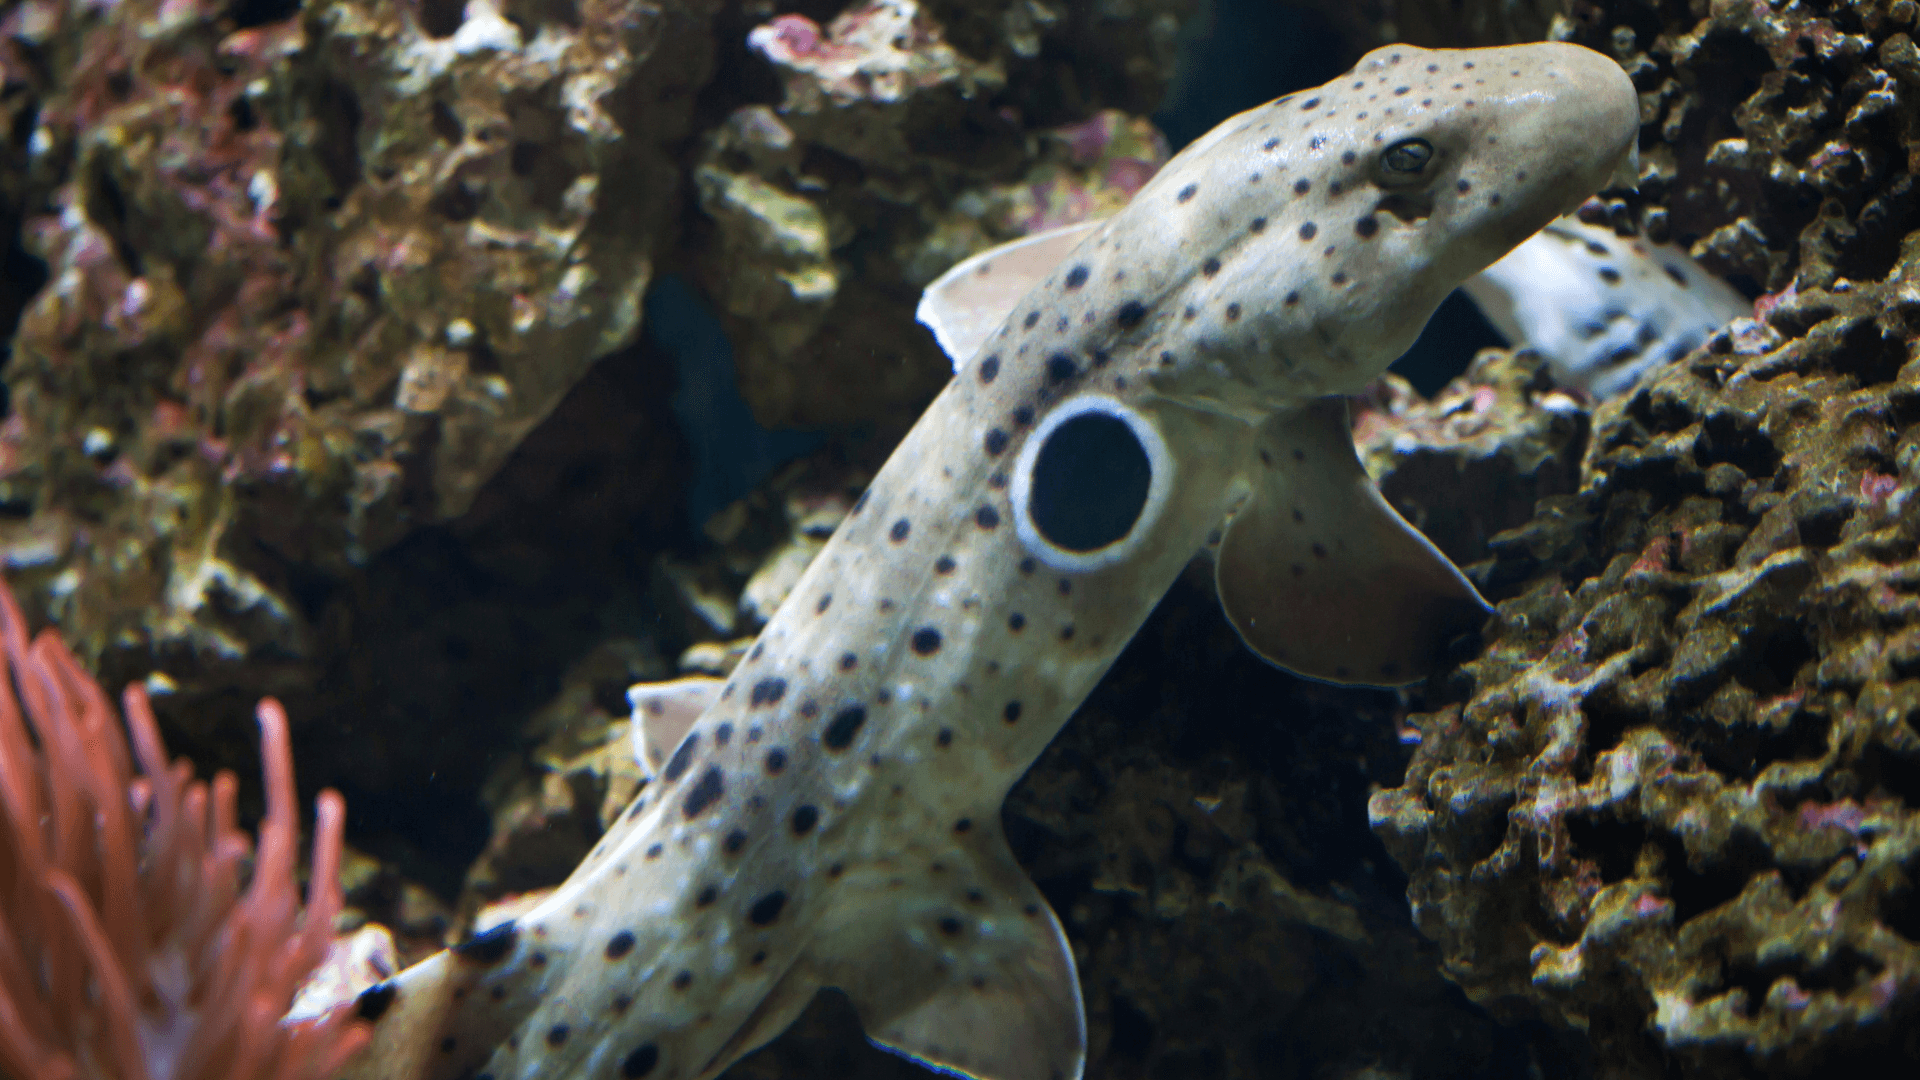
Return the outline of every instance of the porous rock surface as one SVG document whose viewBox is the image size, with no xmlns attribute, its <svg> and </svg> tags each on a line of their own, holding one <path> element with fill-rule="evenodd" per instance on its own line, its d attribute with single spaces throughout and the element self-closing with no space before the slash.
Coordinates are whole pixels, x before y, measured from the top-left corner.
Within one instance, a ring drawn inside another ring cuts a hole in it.
<svg viewBox="0 0 1920 1080">
<path fill-rule="evenodd" d="M 1495 538 L 1483 580 L 1500 604 L 1479 652 L 1410 723 L 1422 735 L 1404 784 L 1373 796 L 1374 827 L 1409 875 L 1415 922 L 1442 947 L 1448 976 L 1502 1015 L 1538 1014 L 1587 1031 L 1602 1075 L 1802 1076 L 1920 1060 L 1920 687 L 1909 655 L 1920 634 L 1912 583 L 1920 573 L 1920 368 L 1910 344 L 1920 327 L 1920 245 L 1912 236 L 1915 84 L 1901 66 L 1912 53 L 1913 3 L 1714 5 L 1703 16 L 1637 4 L 1585 8 L 1575 39 L 1616 51 L 1644 93 L 1641 198 L 1614 205 L 1622 221 L 1691 242 L 1697 259 L 1764 295 L 1761 322 L 1738 322 L 1700 351 L 1597 410 L 1580 492 L 1543 501 L 1530 523 Z"/>
<path fill-rule="evenodd" d="M 921 288 L 961 257 L 1036 229 L 1118 209 L 1167 157 L 1166 146 L 1149 125 L 1128 115 L 1151 111 L 1171 77 L 1179 20 L 1194 11 L 1194 0 L 1153 0 L 1132 4 L 939 3 L 928 0 L 859 0 L 822 24 L 802 13 L 780 14 L 746 33 L 754 64 L 778 73 L 781 101 L 741 106 L 708 132 L 695 174 L 700 206 L 713 223 L 695 242 L 700 278 L 720 309 L 735 354 L 741 390 L 761 423 L 770 427 L 867 424 L 902 432 L 950 375 L 951 366 L 912 318 Z"/>
<path fill-rule="evenodd" d="M 676 235 L 677 170 L 665 151 L 690 122 L 689 94 L 710 68 L 709 3 L 591 0 L 567 5 L 319 0 L 304 5 L 76 4 L 28 0 L 5 13 L 6 76 L 36 75 L 26 182 L 17 185 L 28 244 L 52 276 L 23 314 L 6 374 L 10 411 L 0 435 L 0 499 L 16 510 L 0 534 L 9 564 L 35 570 L 65 635 L 86 653 L 152 648 L 172 661 L 177 681 L 298 685 L 322 638 L 298 578 L 345 574 L 416 527 L 462 514 L 505 458 L 599 357 L 632 338 L 658 247 Z"/>
</svg>

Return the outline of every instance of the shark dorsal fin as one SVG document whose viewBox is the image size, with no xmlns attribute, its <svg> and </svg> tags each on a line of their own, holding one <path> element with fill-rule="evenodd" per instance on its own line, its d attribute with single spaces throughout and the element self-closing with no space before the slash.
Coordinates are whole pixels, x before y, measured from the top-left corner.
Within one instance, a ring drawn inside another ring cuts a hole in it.
<svg viewBox="0 0 1920 1080">
<path fill-rule="evenodd" d="M 1246 643 L 1267 660 L 1296 673 L 1329 682 L 1386 685 L 1415 682 L 1434 668 L 1450 640 L 1478 626 L 1490 609 L 1461 571 L 1382 499 L 1355 456 L 1345 399 L 1329 399 L 1274 415 L 1262 428 L 1253 494 L 1229 523 L 1220 550 L 1215 574 L 1223 607 Z"/>
<path fill-rule="evenodd" d="M 635 756 L 648 780 L 658 776 L 673 749 L 678 746 L 692 726 L 717 698 L 724 684 L 723 680 L 706 676 L 691 676 L 664 682 L 634 684 L 627 692 L 633 716 L 632 733 Z"/>
<path fill-rule="evenodd" d="M 1088 236 L 1105 221 L 1101 219 L 1065 226 L 1025 236 L 971 256 L 949 269 L 924 290 L 915 318 L 930 329 L 958 372 L 988 338 L 1006 319 L 1020 299 L 1040 283 Z"/>
</svg>

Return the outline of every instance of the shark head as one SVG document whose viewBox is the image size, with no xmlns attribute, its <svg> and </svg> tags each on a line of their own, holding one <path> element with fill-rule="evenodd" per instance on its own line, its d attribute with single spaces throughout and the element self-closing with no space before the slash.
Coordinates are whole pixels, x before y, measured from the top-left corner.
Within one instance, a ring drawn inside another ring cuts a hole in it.
<svg viewBox="0 0 1920 1080">
<path fill-rule="evenodd" d="M 1582 47 L 1549 43 L 1470 51 L 1431 51 L 1398 45 L 1370 52 L 1350 73 L 1317 89 L 1289 95 L 1234 117 L 1177 156 L 1136 198 L 1125 213 L 1154 218 L 1153 255 L 1123 250 L 1143 317 L 1124 331 L 1152 361 L 1145 375 L 1160 395 L 1252 419 L 1305 398 L 1357 391 L 1408 348 L 1448 292 L 1565 212 L 1632 162 L 1639 120 L 1637 93 L 1617 63 Z M 1117 227 L 1093 241 L 1096 250 L 1140 235 Z"/>
</svg>

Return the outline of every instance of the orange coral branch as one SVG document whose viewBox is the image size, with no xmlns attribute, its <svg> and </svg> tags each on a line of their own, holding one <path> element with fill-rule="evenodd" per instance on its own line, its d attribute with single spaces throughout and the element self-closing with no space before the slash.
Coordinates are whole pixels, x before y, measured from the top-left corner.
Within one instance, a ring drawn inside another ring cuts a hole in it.
<svg viewBox="0 0 1920 1080">
<path fill-rule="evenodd" d="M 337 883 L 345 803 L 329 790 L 317 799 L 312 872 L 303 922 L 294 874 L 298 824 L 287 717 L 278 703 L 265 698 L 258 708 L 267 798 L 251 880 L 242 891 L 242 868 L 252 847 L 237 825 L 237 782 L 227 772 L 201 784 L 185 760 L 169 762 L 145 691 L 131 686 L 123 693 L 124 736 L 104 692 L 51 630 L 30 641 L 17 604 L 0 589 L 0 847 L 0 1072 L 30 1080 L 320 1080 L 366 1043 L 367 1031 L 342 1010 L 300 1025 L 281 1020 L 298 986 L 326 954 L 341 901 Z"/>
</svg>

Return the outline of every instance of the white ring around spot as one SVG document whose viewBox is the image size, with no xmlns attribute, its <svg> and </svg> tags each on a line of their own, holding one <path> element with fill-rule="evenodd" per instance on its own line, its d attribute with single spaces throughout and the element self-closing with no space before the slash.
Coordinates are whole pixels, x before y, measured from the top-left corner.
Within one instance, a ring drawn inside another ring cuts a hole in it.
<svg viewBox="0 0 1920 1080">
<path fill-rule="evenodd" d="M 1135 552 L 1165 507 L 1173 484 L 1174 463 L 1159 432 L 1145 417 L 1117 399 L 1101 394 L 1087 393 L 1066 400 L 1041 419 L 1033 434 L 1027 438 L 1015 463 L 1010 488 L 1011 507 L 1018 536 L 1027 550 L 1053 569 L 1081 574 L 1117 564 Z M 1050 436 L 1065 422 L 1091 412 L 1116 418 L 1128 426 L 1147 458 L 1150 470 L 1149 486 L 1144 505 L 1126 536 L 1101 548 L 1085 552 L 1070 552 L 1049 542 L 1033 523 L 1029 508 L 1033 466 Z"/>
</svg>

